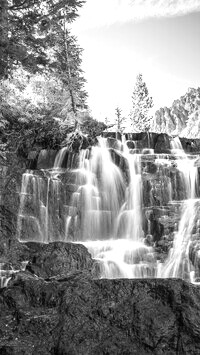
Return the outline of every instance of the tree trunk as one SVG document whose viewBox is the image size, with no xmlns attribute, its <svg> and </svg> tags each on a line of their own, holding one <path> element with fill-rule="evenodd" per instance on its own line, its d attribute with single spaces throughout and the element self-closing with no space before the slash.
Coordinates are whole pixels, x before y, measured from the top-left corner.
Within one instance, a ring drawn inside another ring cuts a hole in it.
<svg viewBox="0 0 200 355">
<path fill-rule="evenodd" d="M 9 42 L 8 35 L 8 1 L 6 0 L 1 0 L 0 3 L 0 79 L 3 78 L 7 78 L 8 76 L 8 40 Z"/>
<path fill-rule="evenodd" d="M 76 104 L 76 103 L 72 86 L 71 73 L 69 59 L 68 46 L 67 42 L 66 25 L 66 11 L 64 14 L 64 29 L 63 27 L 64 33 L 64 38 L 65 52 L 65 56 L 67 67 L 67 73 L 69 89 L 69 92 L 71 100 L 72 110 L 74 115 L 75 123 L 75 130 L 78 129 L 77 111 Z"/>
</svg>

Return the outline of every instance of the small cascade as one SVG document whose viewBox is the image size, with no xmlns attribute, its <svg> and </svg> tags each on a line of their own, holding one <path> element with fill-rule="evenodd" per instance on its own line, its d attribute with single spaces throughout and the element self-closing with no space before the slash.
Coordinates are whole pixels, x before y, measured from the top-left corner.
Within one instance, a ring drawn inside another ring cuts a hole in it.
<svg viewBox="0 0 200 355">
<path fill-rule="evenodd" d="M 171 148 L 171 152 L 176 155 L 181 155 L 185 156 L 186 155 L 184 151 L 180 140 L 178 136 L 174 137 L 172 140 L 171 138 L 170 144 Z"/>
<path fill-rule="evenodd" d="M 65 216 L 59 216 L 60 205 L 64 203 L 64 196 L 62 196 L 60 189 L 61 181 L 56 178 L 56 175 L 52 175 L 50 171 L 40 172 L 37 176 L 36 172 L 28 171 L 22 175 L 22 183 L 20 197 L 20 205 L 18 214 L 17 231 L 17 237 L 22 242 L 32 241 L 46 243 L 51 241 L 62 240 L 64 232 L 61 231 L 64 229 Z"/>
<path fill-rule="evenodd" d="M 20 197 L 20 204 L 18 216 L 17 229 L 17 233 L 19 241 L 25 241 L 29 240 L 29 236 L 32 236 L 32 240 L 37 241 L 45 240 L 44 235 L 46 235 L 45 228 L 47 223 L 46 220 L 47 213 L 46 208 L 42 200 L 42 195 L 45 187 L 43 179 L 34 175 L 32 171 L 28 171 L 22 175 L 22 181 Z M 26 235 L 24 235 L 23 231 L 26 231 Z"/>
<path fill-rule="evenodd" d="M 175 143 L 178 148 L 178 154 L 183 156 L 177 162 L 178 169 L 182 174 L 182 179 L 185 186 L 185 200 L 183 203 L 182 213 L 179 224 L 178 231 L 175 235 L 172 248 L 170 250 L 167 258 L 164 264 L 158 265 L 158 271 L 157 276 L 160 277 L 167 278 L 171 277 L 180 278 L 188 280 L 190 279 L 191 272 L 191 268 L 189 258 L 189 248 L 197 221 L 197 215 L 199 211 L 200 201 L 197 197 L 197 192 L 198 172 L 196 167 L 194 166 L 195 160 L 189 160 L 184 152 L 180 153 L 181 150 L 178 138 Z"/>
<path fill-rule="evenodd" d="M 126 191 L 125 201 L 120 211 L 117 221 L 117 237 L 124 237 L 131 240 L 135 241 L 139 241 L 142 237 L 142 213 L 141 208 L 142 194 L 141 171 L 140 155 L 129 154 L 129 150 L 125 150 L 124 154 L 128 162 L 130 181 Z"/>
<path fill-rule="evenodd" d="M 8 283 L 11 278 L 12 272 L 12 270 L 8 269 L 6 265 L 4 263 L 0 263 L 0 288 L 2 288 L 7 287 Z"/>
<path fill-rule="evenodd" d="M 67 153 L 67 148 L 65 147 L 61 149 L 56 156 L 54 163 L 54 168 L 57 168 L 58 169 L 62 167 L 64 159 L 65 159 L 66 151 Z"/>
<path fill-rule="evenodd" d="M 165 263 L 158 266 L 158 272 L 157 276 L 164 278 L 181 278 L 186 280 L 190 280 L 190 271 L 191 273 L 189 258 L 189 247 L 192 235 L 197 217 L 197 212 L 199 212 L 200 200 L 190 199 L 185 202 L 183 207 L 181 219 L 179 225 L 178 231 L 174 238 L 173 246 L 169 252 L 169 254 Z"/>
<path fill-rule="evenodd" d="M 156 266 L 153 248 L 147 246 L 141 242 L 134 242 L 128 239 L 110 239 L 112 240 L 87 242 L 83 243 L 96 261 L 97 272 L 101 278 L 106 278 L 110 279 L 117 278 L 150 278 L 155 277 Z"/>
<path fill-rule="evenodd" d="M 59 170 L 62 169 L 70 169 L 75 168 L 73 167 L 77 165 L 76 163 L 76 159 L 78 154 L 76 153 L 71 152 L 68 147 L 63 147 L 63 148 L 59 150 L 56 156 L 54 163 L 53 169 Z"/>
<path fill-rule="evenodd" d="M 80 241 L 112 238 L 116 219 L 119 212 L 124 192 L 124 184 L 122 175 L 119 168 L 113 163 L 109 150 L 107 148 L 105 139 L 101 139 L 98 146 L 92 148 L 91 155 L 88 150 L 80 152 L 80 159 L 79 168 L 75 170 L 77 176 L 76 181 L 77 186 L 79 186 L 76 192 L 72 196 L 72 207 L 77 209 L 78 207 L 81 208 L 81 218 L 80 222 L 81 240 L 79 234 L 77 237 Z"/>
<path fill-rule="evenodd" d="M 12 265 L 0 262 L 0 288 L 4 288 L 8 286 L 8 282 L 11 280 L 12 276 L 12 275 L 16 274 L 21 271 L 24 271 L 28 262 L 29 261 L 23 261 L 22 263 L 21 261 L 20 269 L 17 269 L 17 270 L 12 267 Z"/>
</svg>

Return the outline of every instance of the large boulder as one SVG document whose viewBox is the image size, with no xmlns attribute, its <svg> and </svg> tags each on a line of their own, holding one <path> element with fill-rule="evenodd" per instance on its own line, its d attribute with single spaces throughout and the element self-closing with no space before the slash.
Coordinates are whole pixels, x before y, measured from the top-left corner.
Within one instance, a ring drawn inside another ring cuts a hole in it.
<svg viewBox="0 0 200 355">
<path fill-rule="evenodd" d="M 46 278 L 66 276 L 66 275 L 71 274 L 78 271 L 84 271 L 90 273 L 92 270 L 94 262 L 91 257 L 88 251 L 83 245 L 79 244 L 68 243 L 58 242 L 46 244 L 34 243 L 24 243 L 28 249 L 25 255 L 28 256 L 28 263 L 26 268 L 34 274 L 40 277 Z"/>
<path fill-rule="evenodd" d="M 0 353 L 10 355 L 45 355 L 50 354 L 63 355 L 122 354 L 158 355 L 163 354 L 178 355 L 189 354 L 195 355 L 200 353 L 200 298 L 199 287 L 190 285 L 180 280 L 130 280 L 126 279 L 116 280 L 94 280 L 82 273 L 56 280 L 46 280 L 34 277 L 26 273 L 20 273 L 5 289 L 1 290 L 0 299 L 0 309 L 1 313 L 0 322 Z"/>
</svg>

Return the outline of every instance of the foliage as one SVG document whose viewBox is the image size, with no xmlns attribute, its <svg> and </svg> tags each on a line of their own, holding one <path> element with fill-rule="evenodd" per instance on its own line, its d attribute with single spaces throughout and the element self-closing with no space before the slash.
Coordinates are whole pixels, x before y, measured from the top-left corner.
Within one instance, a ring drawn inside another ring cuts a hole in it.
<svg viewBox="0 0 200 355">
<path fill-rule="evenodd" d="M 98 121 L 92 118 L 91 117 L 89 114 L 86 114 L 82 119 L 82 121 L 80 125 L 81 131 L 85 134 L 86 134 L 92 138 L 94 138 L 101 135 L 103 131 L 107 128 L 107 125 L 105 123 L 101 122 Z"/>
<path fill-rule="evenodd" d="M 82 129 L 85 134 L 94 136 L 102 130 L 97 121 L 93 120 L 87 112 L 87 106 L 86 102 L 87 94 L 84 89 L 85 80 L 81 68 L 81 59 L 82 49 L 78 46 L 76 38 L 69 32 L 67 25 L 77 17 L 77 9 L 83 5 L 84 1 L 75 0 L 1 0 L 0 7 L 0 97 L 0 141 L 1 149 L 11 149 L 26 156 L 30 149 L 53 148 L 58 149 L 66 140 L 68 135 L 78 129 Z"/>
<path fill-rule="evenodd" d="M 31 76 L 20 67 L 14 74 L 12 78 L 5 80 L 0 83 L 0 97 L 1 101 L 0 114 L 0 150 L 4 149 L 15 150 L 19 155 L 27 156 L 28 152 L 33 149 L 39 150 L 47 148 L 58 149 L 69 141 L 68 135 L 74 132 L 74 117 L 70 109 L 70 99 L 69 92 L 63 87 L 63 83 L 54 77 L 46 77 L 45 81 L 43 76 L 36 74 Z M 80 129 L 84 135 L 89 136 L 93 139 L 97 135 L 101 134 L 102 130 L 106 127 L 104 124 L 92 119 L 90 115 L 85 110 L 81 111 L 77 112 L 77 118 L 79 122 Z M 78 133 L 75 130 L 75 135 Z"/>
<path fill-rule="evenodd" d="M 51 89 L 54 80 L 54 92 L 58 83 L 59 89 L 56 91 L 61 93 L 61 98 L 66 98 L 67 105 L 63 103 L 63 107 L 62 111 L 71 115 L 75 125 L 77 125 L 76 115 L 79 107 L 87 107 L 86 102 L 87 94 L 84 89 L 85 80 L 81 68 L 81 59 L 82 49 L 78 46 L 76 38 L 70 34 L 67 25 L 77 17 L 77 11 L 79 7 L 83 5 L 84 1 L 76 0 L 2 0 L 0 7 L 1 8 L 0 25 L 0 62 L 1 66 L 0 79 L 10 79 L 20 67 L 29 73 L 30 78 L 36 74 L 44 76 L 39 78 L 38 83 L 45 92 L 42 95 L 44 101 L 48 101 L 45 96 L 48 92 L 44 87 L 46 82 L 46 88 L 50 82 Z M 60 106 L 58 104 L 57 111 Z"/>
<path fill-rule="evenodd" d="M 132 96 L 132 101 L 133 107 L 131 111 L 130 115 L 132 130 L 135 131 L 148 131 L 150 128 L 151 122 L 151 118 L 149 115 L 149 111 L 153 106 L 153 102 L 152 97 L 149 96 L 148 90 L 145 82 L 143 80 L 141 72 L 136 78 L 136 82 Z"/>
<path fill-rule="evenodd" d="M 38 72 L 49 64 L 50 58 L 48 50 L 51 47 L 49 41 L 47 41 L 47 35 L 51 37 L 54 27 L 53 25 L 55 21 L 59 22 L 65 17 L 67 22 L 73 21 L 77 16 L 77 10 L 85 1 L 73 0 L 1 0 L 0 10 L 0 46 L 2 50 L 0 54 L 1 68 L 1 77 L 7 78 L 15 66 L 21 63 L 24 68 L 32 73 Z"/>
</svg>

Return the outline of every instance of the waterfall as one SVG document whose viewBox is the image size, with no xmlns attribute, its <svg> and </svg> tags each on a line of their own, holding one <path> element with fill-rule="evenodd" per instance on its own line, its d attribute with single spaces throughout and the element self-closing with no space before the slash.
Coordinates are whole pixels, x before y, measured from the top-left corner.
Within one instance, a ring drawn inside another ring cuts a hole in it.
<svg viewBox="0 0 200 355">
<path fill-rule="evenodd" d="M 88 160 L 88 153 L 81 153 L 79 173 L 86 178 L 83 186 L 82 184 L 78 191 L 78 195 L 84 190 L 81 197 L 81 204 L 84 210 L 82 214 L 83 218 L 82 233 L 82 238 L 80 241 L 86 246 L 93 257 L 97 262 L 101 277 L 112 278 L 129 277 L 127 278 L 146 277 L 153 277 L 155 273 L 155 263 L 153 249 L 143 243 L 142 218 L 142 198 L 141 165 L 140 156 L 136 154 L 131 154 L 125 142 L 123 149 L 120 153 L 124 160 L 126 160 L 129 177 L 129 183 L 125 192 L 125 185 L 124 178 L 118 167 L 113 162 L 105 139 L 99 139 L 99 146 L 92 148 L 91 156 Z M 72 202 L 80 200 L 76 192 Z M 80 182 L 83 182 L 82 177 Z"/>
<path fill-rule="evenodd" d="M 80 157 L 79 168 L 75 170 L 77 176 L 76 183 L 79 187 L 72 197 L 72 206 L 75 207 L 81 206 L 81 241 L 111 238 L 115 227 L 116 219 L 120 209 L 125 187 L 121 171 L 112 161 L 111 156 L 107 147 L 105 139 L 100 139 L 98 146 L 92 148 L 91 156 L 87 150 L 80 153 Z"/>
<path fill-rule="evenodd" d="M 99 277 L 112 278 L 180 277 L 187 280 L 194 271 L 189 260 L 189 249 L 197 223 L 197 216 L 199 212 L 198 187 L 198 176 L 195 164 L 195 156 L 187 156 L 183 150 L 180 141 L 177 137 L 171 140 L 171 153 L 165 153 L 155 154 L 149 143 L 145 149 L 139 141 L 126 140 L 123 136 L 121 142 L 113 138 L 99 138 L 97 145 L 80 151 L 79 156 L 63 148 L 58 152 L 52 169 L 28 171 L 23 173 L 17 227 L 17 238 L 22 242 L 32 241 L 46 243 L 57 241 L 80 243 L 85 245 L 95 260 Z M 173 242 L 169 240 L 173 234 Z M 179 212 L 182 205 L 181 217 Z"/>
</svg>

